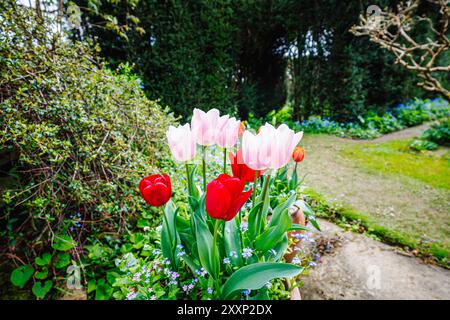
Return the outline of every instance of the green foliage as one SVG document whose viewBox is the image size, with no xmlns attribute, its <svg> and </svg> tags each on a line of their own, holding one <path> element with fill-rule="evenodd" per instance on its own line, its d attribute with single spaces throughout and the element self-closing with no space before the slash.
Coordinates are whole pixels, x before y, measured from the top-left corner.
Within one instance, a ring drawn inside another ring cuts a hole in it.
<svg viewBox="0 0 450 320">
<path fill-rule="evenodd" d="M 83 34 L 97 39 L 102 49 L 102 53 L 114 66 L 126 61 L 133 63 L 143 80 L 147 95 L 153 99 L 161 98 L 164 103 L 172 106 L 176 114 L 188 117 L 193 107 L 204 109 L 215 107 L 223 111 L 237 112 L 244 120 L 250 112 L 260 117 L 286 102 L 292 103 L 293 120 L 306 119 L 313 115 L 331 118 L 338 121 L 355 121 L 360 114 L 372 109 L 383 113 L 387 106 L 424 94 L 416 88 L 413 75 L 394 64 L 394 58 L 388 53 L 368 41 L 354 37 L 348 30 L 357 20 L 363 7 L 356 3 L 343 6 L 338 0 L 328 1 L 323 6 L 312 0 L 239 1 L 185 1 L 179 0 L 171 1 L 141 0 L 132 7 L 124 0 L 111 3 L 93 1 L 98 8 L 92 13 L 87 10 L 83 16 Z M 121 18 L 130 15 L 139 20 L 139 30 L 127 29 L 123 37 L 117 38 L 117 28 L 98 28 L 105 19 L 99 15 Z M 86 0 L 75 0 L 82 8 L 86 7 Z M 391 3 L 385 0 L 377 4 L 385 7 Z M 74 35 L 82 36 L 77 30 Z"/>
<path fill-rule="evenodd" d="M 48 253 L 55 256 L 49 279 L 64 269 L 72 258 L 79 260 L 85 246 L 95 239 L 120 248 L 120 241 L 113 240 L 130 226 L 136 211 L 141 212 L 142 203 L 136 187 L 140 178 L 152 170 L 168 153 L 163 143 L 167 126 L 175 122 L 156 102 L 148 100 L 142 91 L 137 77 L 132 74 L 129 66 L 121 65 L 116 72 L 109 70 L 103 61 L 95 58 L 96 50 L 85 43 L 70 43 L 55 32 L 51 21 L 36 19 L 34 12 L 8 1 L 0 6 L 0 93 L 0 205 L 2 224 L 6 226 L 0 233 L 2 249 L 32 260 L 24 262 L 48 265 Z M 49 286 L 46 282 L 34 288 L 39 297 L 48 292 Z M 20 287 L 26 283 L 18 280 L 16 271 L 14 278 Z M 100 261 L 90 261 L 88 270 Z M 62 253 L 56 256 L 50 247 Z M 60 286 L 56 281 L 53 287 Z"/>
<path fill-rule="evenodd" d="M 282 278 L 286 277 L 288 278 L 296 276 L 302 269 L 301 267 L 290 264 L 276 263 L 255 263 L 239 269 L 231 275 L 229 279 L 225 283 L 223 287 L 223 295 L 225 299 L 229 299 L 233 293 L 234 293 L 238 290 L 245 290 L 243 289 L 254 290 L 259 289 L 265 285 L 266 283 L 275 278 Z"/>
<path fill-rule="evenodd" d="M 277 111 L 273 110 L 264 118 L 257 118 L 251 113 L 248 122 L 251 127 L 256 128 L 267 122 L 277 125 L 282 123 L 286 123 L 292 128 L 311 133 L 324 133 L 344 137 L 363 139 L 374 139 L 384 134 L 400 130 L 404 128 L 421 124 L 425 122 L 450 116 L 450 106 L 448 102 L 441 99 L 426 100 L 416 99 L 406 104 L 401 104 L 380 115 L 374 111 L 370 111 L 363 115 L 359 115 L 359 123 L 351 122 L 344 123 L 331 120 L 327 118 L 312 116 L 301 122 L 292 121 L 292 108 L 289 104 Z M 445 129 L 441 128 L 437 134 L 443 135 L 441 139 L 446 140 Z M 422 147 L 417 144 L 418 148 Z"/>
<path fill-rule="evenodd" d="M 450 146 L 450 118 L 446 118 L 437 123 L 434 124 L 428 129 L 418 138 L 413 140 L 410 145 L 411 149 L 418 151 L 430 150 L 434 150 L 438 149 L 439 145 L 446 146 Z"/>
<path fill-rule="evenodd" d="M 33 274 L 34 272 L 34 268 L 30 265 L 24 265 L 14 269 L 11 275 L 11 281 L 14 285 L 19 287 L 22 288 L 26 284 Z"/>
</svg>

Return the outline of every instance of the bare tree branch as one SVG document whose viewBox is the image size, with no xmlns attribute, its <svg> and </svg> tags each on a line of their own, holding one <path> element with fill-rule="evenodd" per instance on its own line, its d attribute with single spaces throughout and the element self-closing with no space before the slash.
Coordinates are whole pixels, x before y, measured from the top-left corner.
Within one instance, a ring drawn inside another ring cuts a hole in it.
<svg viewBox="0 0 450 320">
<path fill-rule="evenodd" d="M 359 18 L 359 24 L 352 27 L 350 30 L 355 36 L 369 36 L 370 40 L 378 45 L 394 54 L 397 57 L 395 62 L 416 73 L 420 80 L 417 84 L 425 90 L 442 94 L 450 102 L 450 92 L 449 88 L 444 88 L 439 79 L 439 74 L 448 74 L 450 71 L 450 65 L 438 65 L 440 58 L 447 54 L 450 47 L 450 42 L 448 36 L 450 9 L 450 0 L 411 0 L 398 5 L 397 12 L 390 11 L 386 12 L 382 11 L 376 14 L 366 17 L 362 15 Z M 435 22 L 430 18 L 426 16 L 417 16 L 416 11 L 421 1 L 426 1 L 439 7 L 439 21 Z M 433 37 L 421 42 L 412 36 L 413 30 L 419 23 L 425 23 Z"/>
</svg>

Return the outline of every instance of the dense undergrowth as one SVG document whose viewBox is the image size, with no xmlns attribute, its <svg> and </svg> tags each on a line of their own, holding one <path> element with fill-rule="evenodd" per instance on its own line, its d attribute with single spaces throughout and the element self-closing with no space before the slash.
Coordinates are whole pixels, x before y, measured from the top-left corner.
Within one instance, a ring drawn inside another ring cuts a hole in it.
<svg viewBox="0 0 450 320">
<path fill-rule="evenodd" d="M 132 232 L 137 225 L 150 224 L 154 221 L 151 210 L 144 207 L 136 187 L 140 178 L 161 164 L 161 159 L 169 159 L 167 147 L 159 142 L 164 139 L 166 128 L 176 120 L 156 102 L 147 99 L 141 89 L 140 84 L 127 65 L 123 65 L 115 71 L 109 70 L 103 61 L 96 58 L 96 49 L 83 42 L 71 43 L 53 27 L 52 22 L 37 18 L 34 12 L 9 2 L 1 5 L 0 34 L 0 203 L 1 274 L 0 296 L 18 297 L 31 291 L 38 298 L 53 298 L 66 294 L 68 278 L 76 284 L 87 284 L 91 297 L 110 298 L 110 274 L 106 271 L 114 267 L 114 256 L 125 251 L 138 249 L 142 242 L 142 235 Z M 19 291 L 12 288 L 11 281 Z"/>
</svg>

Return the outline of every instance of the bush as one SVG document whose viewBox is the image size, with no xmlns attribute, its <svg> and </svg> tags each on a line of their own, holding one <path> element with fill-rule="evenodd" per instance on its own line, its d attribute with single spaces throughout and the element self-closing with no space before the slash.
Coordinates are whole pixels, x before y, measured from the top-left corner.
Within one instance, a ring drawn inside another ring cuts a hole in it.
<svg viewBox="0 0 450 320">
<path fill-rule="evenodd" d="M 433 125 L 422 134 L 418 139 L 414 139 L 410 146 L 414 150 L 418 151 L 429 150 L 433 150 L 438 149 L 439 145 L 446 146 L 450 146 L 450 118 L 447 118 Z"/>
<path fill-rule="evenodd" d="M 72 261 L 79 261 L 85 252 L 84 244 L 91 244 L 86 236 L 93 235 L 101 241 L 113 238 L 127 230 L 129 218 L 142 211 L 137 185 L 141 177 L 153 169 L 166 154 L 166 147 L 161 142 L 165 137 L 165 129 L 175 120 L 155 102 L 147 100 L 140 87 L 139 80 L 131 74 L 129 66 L 123 65 L 116 71 L 109 71 L 103 61 L 95 59 L 95 50 L 82 43 L 70 43 L 58 33 L 50 21 L 37 19 L 33 13 L 10 2 L 0 5 L 0 100 L 0 202 L 2 231 L 0 235 L 4 250 L 17 259 L 13 261 L 44 272 L 34 278 L 33 292 L 42 298 L 53 284 L 56 263 L 64 258 L 63 268 Z M 46 263 L 40 265 L 34 258 L 44 253 Z"/>
</svg>

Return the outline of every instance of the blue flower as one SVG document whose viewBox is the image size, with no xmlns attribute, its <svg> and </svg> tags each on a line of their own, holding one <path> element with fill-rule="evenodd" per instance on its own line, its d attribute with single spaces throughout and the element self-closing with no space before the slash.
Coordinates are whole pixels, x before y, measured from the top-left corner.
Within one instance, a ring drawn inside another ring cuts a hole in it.
<svg viewBox="0 0 450 320">
<path fill-rule="evenodd" d="M 212 288 L 208 288 L 207 291 L 208 294 L 212 294 L 213 293 L 213 289 Z"/>
<path fill-rule="evenodd" d="M 250 290 L 249 289 L 245 289 L 241 292 L 244 296 L 248 296 L 250 294 Z"/>
<path fill-rule="evenodd" d="M 244 248 L 243 250 L 242 257 L 246 259 L 250 258 L 252 256 L 253 250 L 250 248 Z"/>
</svg>

